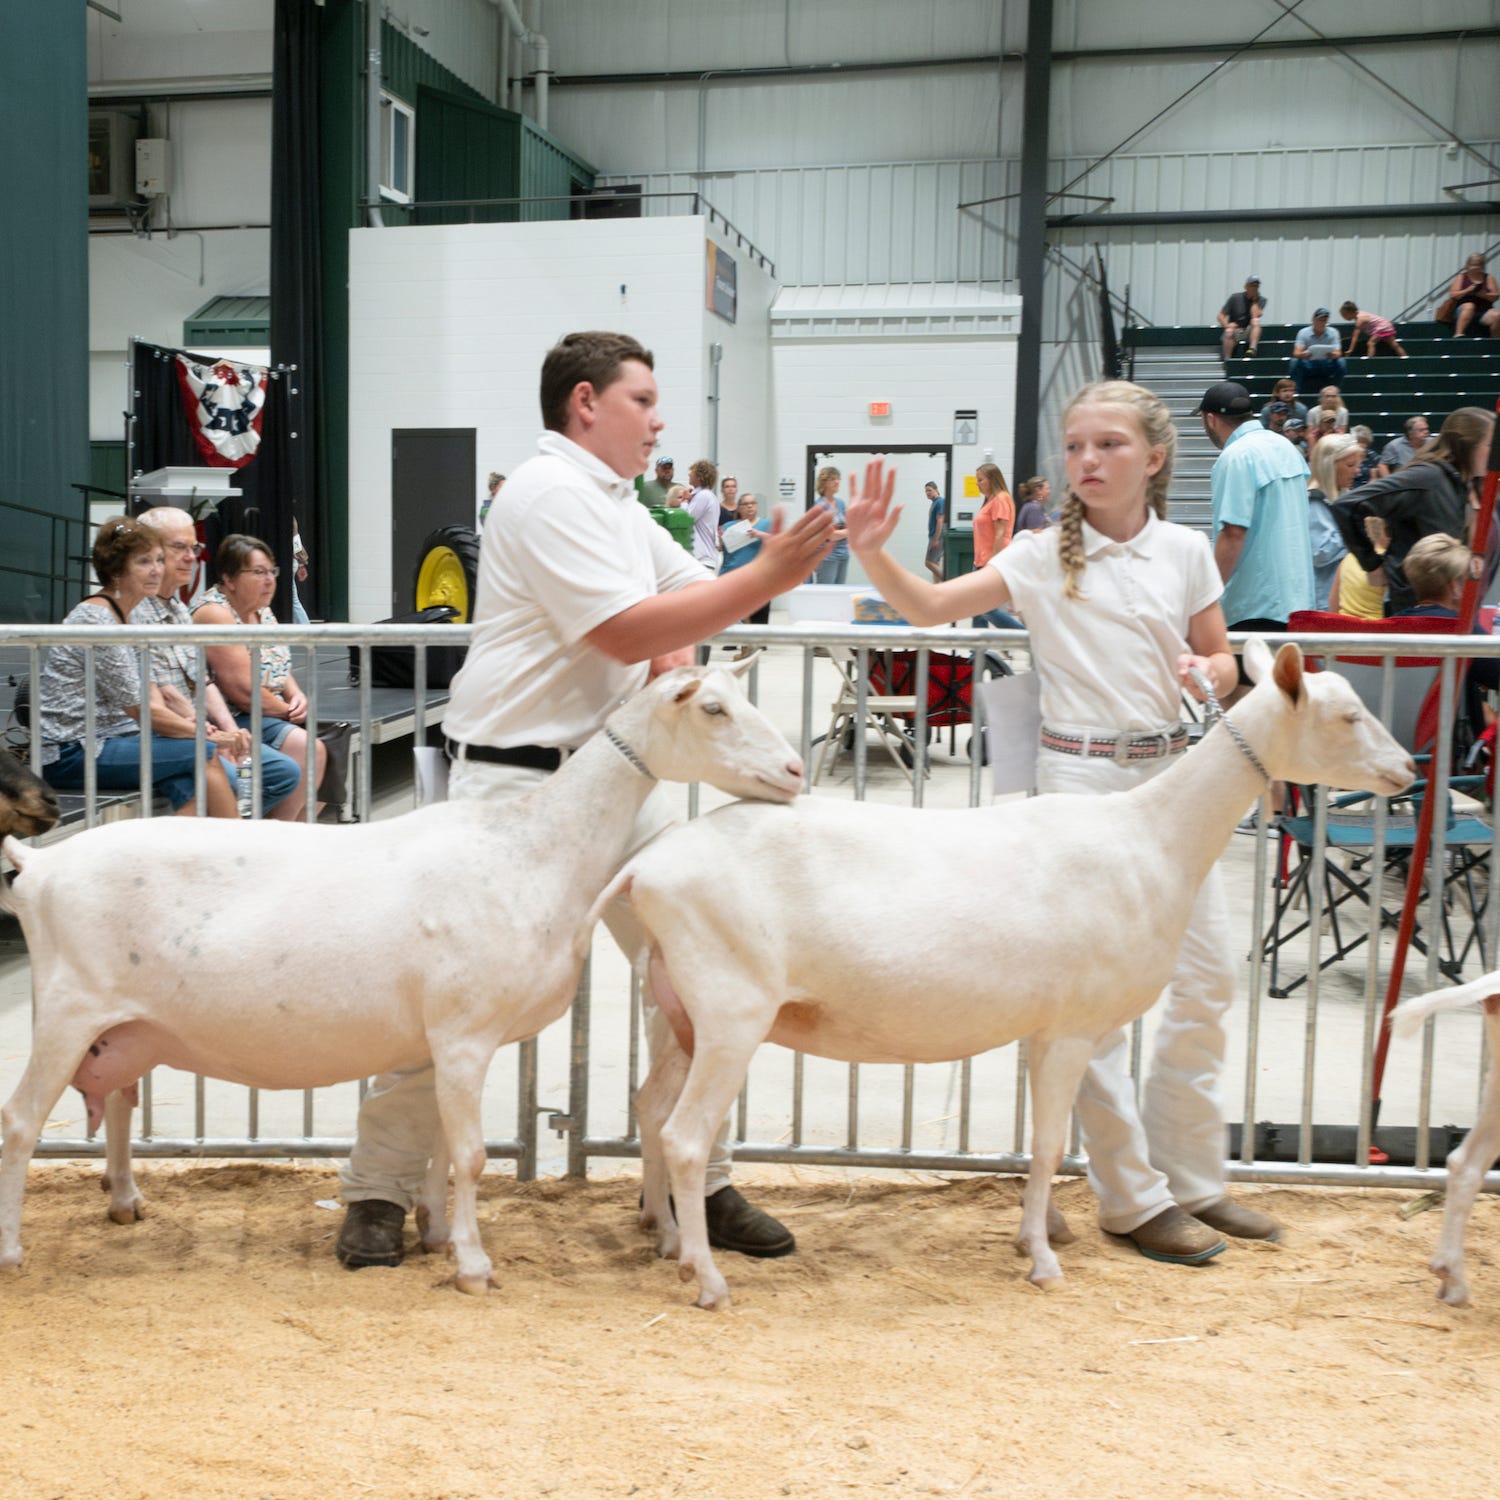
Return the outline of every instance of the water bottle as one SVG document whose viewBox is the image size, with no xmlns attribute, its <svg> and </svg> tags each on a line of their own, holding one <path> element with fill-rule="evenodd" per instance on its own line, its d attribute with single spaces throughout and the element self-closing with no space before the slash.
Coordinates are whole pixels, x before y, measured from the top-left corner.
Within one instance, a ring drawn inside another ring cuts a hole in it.
<svg viewBox="0 0 1500 1500">
<path fill-rule="evenodd" d="M 239 813 L 242 818 L 251 818 L 253 814 L 253 770 L 250 758 L 246 756 L 239 764 L 237 771 L 237 797 Z"/>
</svg>

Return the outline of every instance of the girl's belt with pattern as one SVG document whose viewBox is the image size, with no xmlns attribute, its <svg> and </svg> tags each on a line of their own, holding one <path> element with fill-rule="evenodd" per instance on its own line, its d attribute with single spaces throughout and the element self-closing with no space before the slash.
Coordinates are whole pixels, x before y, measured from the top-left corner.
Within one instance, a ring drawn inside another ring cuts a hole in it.
<svg viewBox="0 0 1500 1500">
<path fill-rule="evenodd" d="M 1163 758 L 1176 754 L 1186 748 L 1189 737 L 1187 725 L 1179 724 L 1169 729 L 1153 733 L 1102 735 L 1087 733 L 1068 733 L 1043 726 L 1040 733 L 1041 747 L 1060 753 L 1095 758 L 1108 758 L 1122 763 Z"/>
</svg>

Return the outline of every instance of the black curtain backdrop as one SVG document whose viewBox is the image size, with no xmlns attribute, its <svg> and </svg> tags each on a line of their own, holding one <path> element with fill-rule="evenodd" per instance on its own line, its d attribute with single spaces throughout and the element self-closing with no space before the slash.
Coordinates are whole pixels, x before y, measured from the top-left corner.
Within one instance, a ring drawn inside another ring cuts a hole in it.
<svg viewBox="0 0 1500 1500">
<path fill-rule="evenodd" d="M 291 369 L 284 380 L 290 424 L 285 494 L 312 560 L 302 596 L 314 618 L 330 617 L 332 569 L 325 544 L 333 534 L 327 519 L 328 498 L 318 436 L 323 431 L 321 350 L 324 334 L 321 277 L 322 252 L 319 135 L 321 20 L 313 0 L 276 0 L 273 47 L 271 242 L 271 347 L 273 364 Z"/>
<path fill-rule="evenodd" d="M 290 623 L 293 567 L 290 492 L 289 379 L 285 373 L 269 378 L 262 425 L 262 440 L 256 456 L 238 470 L 225 470 L 243 497 L 226 500 L 206 523 L 210 578 L 216 578 L 211 557 L 221 537 L 234 532 L 250 534 L 267 543 L 281 569 L 272 606 L 279 622 Z M 133 463 L 136 470 L 147 472 L 170 465 L 204 466 L 184 407 L 176 367 L 177 350 L 137 341 L 134 366 L 135 415 Z"/>
</svg>

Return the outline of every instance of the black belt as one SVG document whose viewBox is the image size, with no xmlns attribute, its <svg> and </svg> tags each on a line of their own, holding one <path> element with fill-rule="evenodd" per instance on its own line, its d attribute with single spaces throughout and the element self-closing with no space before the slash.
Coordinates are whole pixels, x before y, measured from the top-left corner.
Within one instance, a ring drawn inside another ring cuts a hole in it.
<svg viewBox="0 0 1500 1500">
<path fill-rule="evenodd" d="M 450 761 L 465 759 L 477 762 L 510 765 L 550 771 L 559 770 L 566 754 L 561 748 L 529 745 L 502 748 L 479 744 L 461 744 L 445 739 L 446 752 Z"/>
</svg>

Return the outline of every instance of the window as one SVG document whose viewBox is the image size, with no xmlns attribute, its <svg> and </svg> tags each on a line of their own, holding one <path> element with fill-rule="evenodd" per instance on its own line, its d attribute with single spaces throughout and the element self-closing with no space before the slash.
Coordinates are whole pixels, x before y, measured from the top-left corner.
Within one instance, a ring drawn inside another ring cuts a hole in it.
<svg viewBox="0 0 1500 1500">
<path fill-rule="evenodd" d="M 414 109 L 383 90 L 381 100 L 381 196 L 389 200 L 400 203 L 410 203 L 413 192 L 415 116 Z"/>
</svg>

